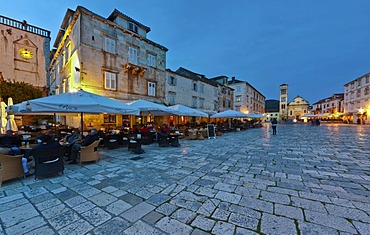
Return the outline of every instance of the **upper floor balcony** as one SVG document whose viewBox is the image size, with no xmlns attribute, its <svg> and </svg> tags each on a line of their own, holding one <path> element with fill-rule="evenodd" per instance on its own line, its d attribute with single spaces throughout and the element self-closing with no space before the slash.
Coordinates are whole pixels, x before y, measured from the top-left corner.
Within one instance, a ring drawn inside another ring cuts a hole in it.
<svg viewBox="0 0 370 235">
<path fill-rule="evenodd" d="M 35 34 L 45 37 L 49 37 L 50 39 L 50 31 L 31 25 L 27 24 L 27 22 L 25 21 L 21 22 L 4 16 L 0 16 L 0 24 L 6 25 L 8 26 L 22 30 Z"/>
</svg>

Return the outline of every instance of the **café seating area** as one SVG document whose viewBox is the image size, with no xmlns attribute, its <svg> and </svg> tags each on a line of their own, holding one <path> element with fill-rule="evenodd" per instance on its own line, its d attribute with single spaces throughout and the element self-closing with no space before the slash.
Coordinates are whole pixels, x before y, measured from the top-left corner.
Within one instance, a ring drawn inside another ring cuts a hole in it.
<svg viewBox="0 0 370 235">
<path fill-rule="evenodd" d="M 118 149 L 124 149 L 125 146 L 129 152 L 135 154 L 141 154 L 145 152 L 142 146 L 155 144 L 159 147 L 176 147 L 181 146 L 180 141 L 183 137 L 190 140 L 201 140 L 218 137 L 227 132 L 239 131 L 262 126 L 261 123 L 233 123 L 233 126 L 226 123 L 218 123 L 218 125 L 212 125 L 214 133 L 209 137 L 208 125 L 195 125 L 191 126 L 185 125 L 179 125 L 173 130 L 166 132 L 158 131 L 132 133 L 132 129 L 126 128 L 122 131 L 114 130 L 106 132 L 102 130 L 97 133 L 101 139 L 88 146 L 82 146 L 79 155 L 79 161 L 80 165 L 86 162 L 97 162 L 102 158 L 99 153 L 99 149 L 111 150 Z M 22 165 L 22 155 L 33 147 L 37 145 L 37 140 L 39 136 L 49 134 L 52 140 L 60 142 L 61 148 L 52 150 L 36 151 L 32 154 L 34 169 L 33 171 L 36 179 L 47 177 L 51 177 L 58 174 L 63 174 L 65 167 L 64 143 L 69 135 L 73 134 L 73 129 L 67 128 L 57 130 L 47 129 L 30 129 L 27 131 L 24 129 L 13 135 L 0 135 L 0 146 L 7 151 L 10 147 L 17 146 L 21 151 L 21 156 L 11 156 L 5 152 L 0 156 L 0 186 L 5 181 L 21 177 L 26 177 L 23 171 Z M 88 133 L 84 131 L 84 136 Z"/>
</svg>

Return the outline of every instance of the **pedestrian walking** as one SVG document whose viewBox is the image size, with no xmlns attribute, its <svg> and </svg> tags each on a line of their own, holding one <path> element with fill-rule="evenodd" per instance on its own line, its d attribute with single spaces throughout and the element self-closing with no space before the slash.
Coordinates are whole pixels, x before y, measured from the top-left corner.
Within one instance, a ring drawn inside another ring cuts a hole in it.
<svg viewBox="0 0 370 235">
<path fill-rule="evenodd" d="M 277 121 L 277 119 L 275 118 L 270 122 L 272 123 L 272 127 L 273 135 L 276 135 Z"/>
</svg>

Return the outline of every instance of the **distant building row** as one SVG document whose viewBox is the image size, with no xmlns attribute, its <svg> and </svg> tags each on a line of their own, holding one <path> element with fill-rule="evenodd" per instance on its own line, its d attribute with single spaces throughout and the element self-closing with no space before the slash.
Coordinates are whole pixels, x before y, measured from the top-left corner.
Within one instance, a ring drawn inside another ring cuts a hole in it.
<svg viewBox="0 0 370 235">
<path fill-rule="evenodd" d="M 249 83 L 224 76 L 208 78 L 204 75 L 193 72 L 184 68 L 180 68 L 175 71 L 166 68 L 166 56 L 167 48 L 146 38 L 151 29 L 115 9 L 108 18 L 104 18 L 79 5 L 75 11 L 68 9 L 53 45 L 54 49 L 50 53 L 50 32 L 15 20 L 0 16 L 0 28 L 2 35 L 0 39 L 0 52 L 4 55 L 0 64 L 0 78 L 27 82 L 39 87 L 48 87 L 50 95 L 67 92 L 73 89 L 81 89 L 127 102 L 139 99 L 144 99 L 169 105 L 176 104 L 182 104 L 202 110 L 210 114 L 230 109 L 234 109 L 247 113 L 264 113 L 265 97 Z"/>
<path fill-rule="evenodd" d="M 341 119 L 346 122 L 351 123 L 359 123 L 364 124 L 369 123 L 370 109 L 370 73 L 368 73 L 355 79 L 349 82 L 344 85 L 344 93 L 333 94 L 332 96 L 321 100 L 313 104 L 312 113 L 315 114 L 328 114 L 330 118 Z"/>
</svg>

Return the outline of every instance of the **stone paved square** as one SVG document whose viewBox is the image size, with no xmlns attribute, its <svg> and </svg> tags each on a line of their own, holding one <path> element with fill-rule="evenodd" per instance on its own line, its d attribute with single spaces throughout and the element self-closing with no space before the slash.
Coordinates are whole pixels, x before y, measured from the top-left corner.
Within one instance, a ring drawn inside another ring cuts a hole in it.
<svg viewBox="0 0 370 235">
<path fill-rule="evenodd" d="M 369 173 L 370 161 L 370 126 L 364 126 L 323 123 L 320 127 L 303 124 L 282 124 L 278 126 L 278 134 L 272 137 L 269 126 L 224 134 L 216 139 L 194 140 L 180 139 L 181 147 L 160 148 L 157 143 L 143 146 L 145 152 L 137 162 L 129 159 L 134 156 L 126 148 L 110 149 L 98 148 L 103 158 L 100 162 L 71 166 L 67 165 L 64 176 L 46 177 L 36 180 L 29 178 L 4 182 L 0 190 L 0 234 L 208 234 L 366 234 L 370 229 L 370 177 Z"/>
</svg>

